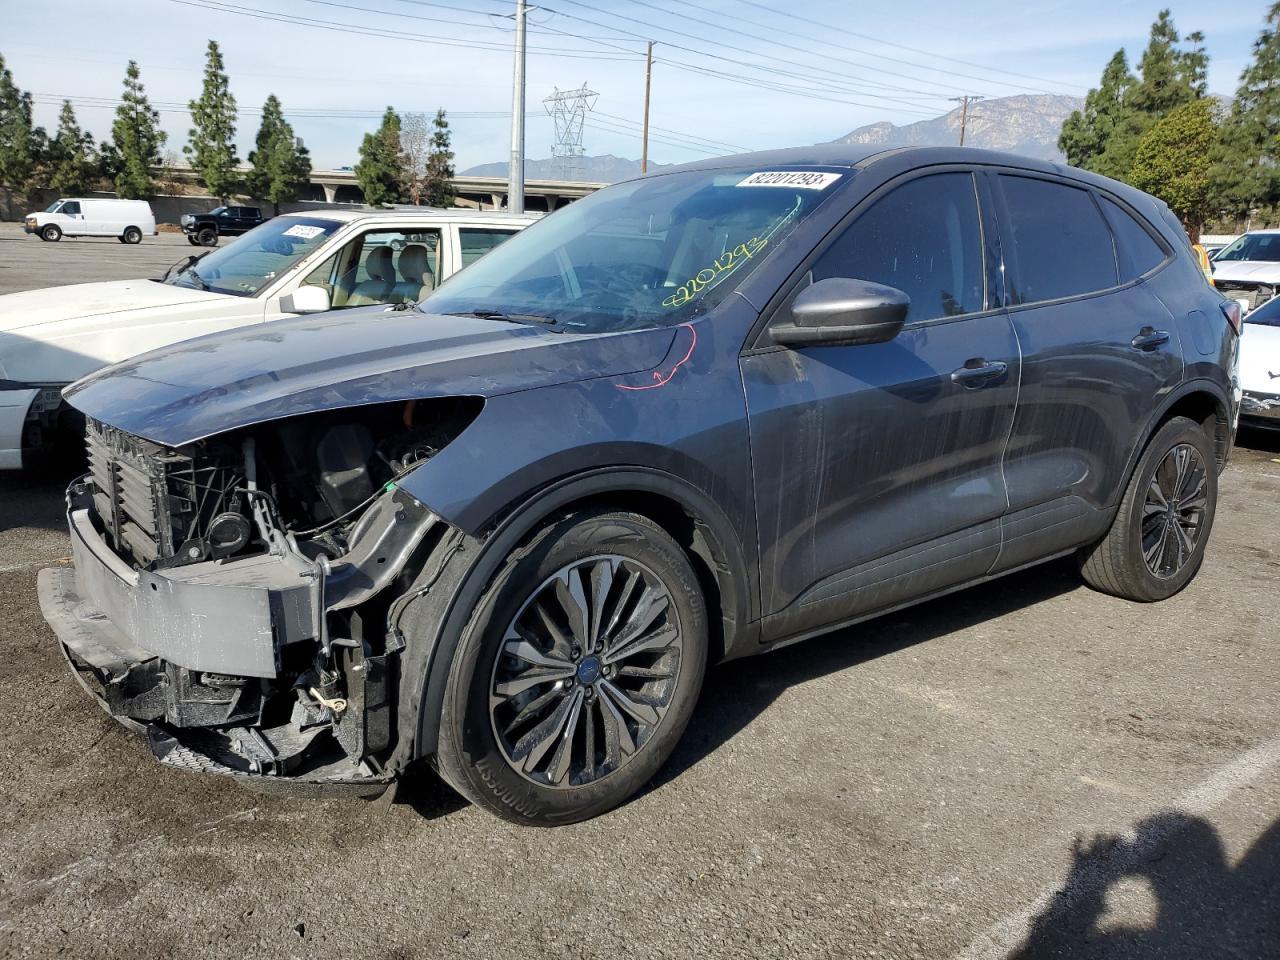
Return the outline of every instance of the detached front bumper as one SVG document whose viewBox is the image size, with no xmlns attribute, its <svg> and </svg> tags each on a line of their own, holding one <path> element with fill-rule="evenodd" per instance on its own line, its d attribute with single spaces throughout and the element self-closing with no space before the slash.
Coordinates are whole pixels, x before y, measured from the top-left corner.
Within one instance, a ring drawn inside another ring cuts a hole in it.
<svg viewBox="0 0 1280 960">
<path fill-rule="evenodd" d="M 1280 429 L 1280 394 L 1245 390 L 1243 394 L 1241 404 L 1241 415 L 1244 420 L 1253 425 L 1274 429 Z"/>
<path fill-rule="evenodd" d="M 315 565 L 301 557 L 265 555 L 220 563 L 199 563 L 156 571 L 136 570 L 115 554 L 94 523 L 89 489 L 77 481 L 68 491 L 67 508 L 74 566 L 42 569 L 38 583 L 40 607 L 77 679 L 106 711 L 132 730 L 145 732 L 155 756 L 167 765 L 259 781 L 290 782 L 314 788 L 339 787 L 368 795 L 383 792 L 393 776 L 370 757 L 389 746 L 395 694 L 387 655 L 372 657 L 359 646 L 332 647 L 332 674 L 314 672 L 325 629 L 324 609 L 365 595 L 373 585 L 369 577 L 334 569 L 329 592 Z M 424 511 L 421 527 L 435 519 Z"/>
</svg>

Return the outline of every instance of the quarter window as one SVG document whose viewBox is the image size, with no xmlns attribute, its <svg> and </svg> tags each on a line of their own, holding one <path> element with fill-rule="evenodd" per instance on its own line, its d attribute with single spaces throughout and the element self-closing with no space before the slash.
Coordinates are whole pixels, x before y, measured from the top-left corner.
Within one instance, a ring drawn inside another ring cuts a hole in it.
<svg viewBox="0 0 1280 960">
<path fill-rule="evenodd" d="M 1006 260 L 1014 265 L 1011 288 L 1014 303 L 1045 301 L 1080 295 L 1117 286 L 1118 276 L 1114 241 L 1089 191 L 1059 183 L 1026 177 L 1000 175 L 1008 216 L 1008 242 L 1005 251 Z"/>
<path fill-rule="evenodd" d="M 1167 254 L 1129 212 L 1108 198 L 1102 197 L 1102 205 L 1116 238 L 1118 257 L 1122 282 L 1132 280 L 1145 274 L 1164 260 Z"/>
<path fill-rule="evenodd" d="M 971 173 L 945 173 L 918 178 L 899 187 L 877 201 L 851 225 L 815 263 L 811 274 L 814 281 L 835 277 L 866 280 L 898 288 L 911 297 L 907 322 L 960 315 L 980 311 L 985 307 L 981 235 L 975 186 Z"/>
<path fill-rule="evenodd" d="M 465 268 L 512 236 L 517 231 L 511 230 L 481 229 L 463 228 L 459 230 L 461 262 L 461 266 Z"/>
</svg>

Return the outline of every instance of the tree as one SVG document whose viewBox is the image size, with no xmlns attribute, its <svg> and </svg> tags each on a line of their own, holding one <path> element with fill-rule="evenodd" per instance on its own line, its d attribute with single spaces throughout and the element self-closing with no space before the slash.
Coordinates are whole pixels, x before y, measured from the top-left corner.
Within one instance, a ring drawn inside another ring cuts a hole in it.
<svg viewBox="0 0 1280 960">
<path fill-rule="evenodd" d="M 1141 79 L 1133 91 L 1132 107 L 1152 117 L 1160 117 L 1182 104 L 1204 96 L 1207 56 L 1202 46 L 1203 36 L 1198 33 L 1189 34 L 1185 41 L 1193 45 L 1190 50 L 1179 50 L 1180 38 L 1169 11 L 1161 10 L 1151 28 L 1149 42 L 1138 65 Z"/>
<path fill-rule="evenodd" d="M 403 201 L 405 196 L 405 186 L 409 178 L 406 158 L 401 146 L 401 120 L 393 108 L 388 105 L 378 130 L 364 136 L 359 152 L 361 158 L 353 169 L 368 204 L 375 206 Z"/>
<path fill-rule="evenodd" d="M 150 196 L 155 192 L 150 170 L 160 162 L 161 150 L 168 137 L 159 127 L 159 115 L 147 100 L 136 60 L 128 63 L 121 105 L 117 107 L 115 120 L 112 127 L 112 149 L 104 152 L 105 167 L 114 170 L 116 193 L 123 198 L 141 199 Z"/>
<path fill-rule="evenodd" d="M 1124 135 L 1132 138 L 1135 146 L 1141 131 L 1135 131 L 1133 119 L 1135 112 L 1128 102 L 1137 80 L 1130 71 L 1125 51 L 1121 49 L 1114 54 L 1104 70 L 1099 87 L 1088 91 L 1083 110 L 1073 112 L 1063 124 L 1058 143 L 1069 164 L 1087 169 L 1096 169 L 1095 164 L 1115 136 Z"/>
<path fill-rule="evenodd" d="M 1247 217 L 1254 208 L 1272 208 L 1280 205 L 1280 5 L 1278 1 L 1267 12 L 1266 25 L 1253 45 L 1253 60 L 1242 73 L 1230 113 L 1223 123 L 1211 173 L 1217 205 L 1232 216 Z"/>
<path fill-rule="evenodd" d="M 208 43 L 202 95 L 199 100 L 190 100 L 189 105 L 193 125 L 189 133 L 189 142 L 183 150 L 191 158 L 192 165 L 211 194 L 225 203 L 237 178 L 236 167 L 238 163 L 234 138 L 236 127 L 236 101 L 229 89 L 229 81 L 217 42 L 211 39 Z"/>
<path fill-rule="evenodd" d="M 309 153 L 284 117 L 280 100 L 273 94 L 268 96 L 263 108 L 262 121 L 255 142 L 255 150 L 250 152 L 248 159 L 253 168 L 246 180 L 251 196 L 268 199 L 279 210 L 280 204 L 296 199 L 310 179 L 311 168 Z"/>
<path fill-rule="evenodd" d="M 405 158 L 406 180 L 406 189 L 411 203 L 418 206 L 421 202 L 432 139 L 431 121 L 425 113 L 411 112 L 403 115 L 401 123 L 400 146 Z"/>
<path fill-rule="evenodd" d="M 1194 236 L 1208 213 L 1210 157 L 1216 134 L 1212 103 L 1202 97 L 1175 108 L 1152 125 L 1139 144 L 1132 169 L 1130 181 L 1133 185 L 1164 200 Z"/>
<path fill-rule="evenodd" d="M 49 147 L 50 186 L 62 196 L 84 193 L 95 178 L 96 162 L 93 137 L 81 129 L 70 101 L 65 99 L 60 112 L 57 132 Z"/>
<path fill-rule="evenodd" d="M 424 184 L 427 205 L 435 207 L 452 207 L 455 199 L 455 193 L 452 181 L 455 173 L 452 161 L 454 157 L 451 147 L 451 134 L 444 109 L 438 109 L 432 124 L 433 128 Z"/>
<path fill-rule="evenodd" d="M 30 93 L 18 89 L 11 73 L 0 56 L 0 182 L 22 191 L 33 186 L 47 145 L 44 131 L 33 124 L 32 99 Z"/>
</svg>

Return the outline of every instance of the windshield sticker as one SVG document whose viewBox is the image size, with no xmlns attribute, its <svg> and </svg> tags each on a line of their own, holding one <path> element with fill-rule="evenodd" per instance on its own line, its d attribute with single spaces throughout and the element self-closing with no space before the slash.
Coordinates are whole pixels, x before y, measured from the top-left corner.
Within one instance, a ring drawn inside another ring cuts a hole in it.
<svg viewBox="0 0 1280 960">
<path fill-rule="evenodd" d="M 287 230 L 283 231 L 282 236 L 289 237 L 297 237 L 306 240 L 310 240 L 324 233 L 324 229 L 313 225 L 298 224 L 288 228 Z"/>
<path fill-rule="evenodd" d="M 711 266 L 703 269 L 676 290 L 673 294 L 662 301 L 662 305 L 669 308 L 681 306 L 687 303 L 708 287 L 713 286 L 748 260 L 767 245 L 767 238 L 756 236 L 726 252 L 712 262 Z"/>
<path fill-rule="evenodd" d="M 751 174 L 736 184 L 737 187 L 787 187 L 814 190 L 823 190 L 841 178 L 841 173 L 833 173 L 802 171 L 785 171 L 769 172 L 765 171 Z"/>
</svg>

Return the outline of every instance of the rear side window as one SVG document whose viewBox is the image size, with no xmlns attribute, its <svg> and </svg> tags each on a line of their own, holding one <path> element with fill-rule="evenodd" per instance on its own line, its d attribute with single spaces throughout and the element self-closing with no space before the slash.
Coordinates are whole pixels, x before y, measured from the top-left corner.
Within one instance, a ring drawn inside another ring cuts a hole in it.
<svg viewBox="0 0 1280 960">
<path fill-rule="evenodd" d="M 1102 205 L 1116 238 L 1121 281 L 1127 282 L 1146 274 L 1165 259 L 1166 253 L 1143 226 L 1127 211 L 1109 198 L 1102 197 Z"/>
<path fill-rule="evenodd" d="M 1031 303 L 1080 295 L 1116 286 L 1119 280 L 1113 239 L 1089 191 L 1055 182 L 1002 174 L 1000 179 L 1008 212 L 1006 258 L 1015 265 L 1011 289 L 1015 303 Z"/>
<path fill-rule="evenodd" d="M 971 173 L 944 173 L 914 179 L 883 196 L 853 222 L 812 267 L 813 281 L 836 277 L 865 280 L 897 287 L 911 297 L 907 322 L 953 316 L 980 311 L 985 307 L 982 247 L 975 186 Z"/>
<path fill-rule="evenodd" d="M 468 266 L 515 234 L 516 230 L 478 229 L 460 228 L 459 235 L 462 268 Z"/>
</svg>

